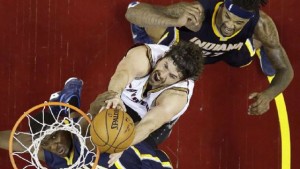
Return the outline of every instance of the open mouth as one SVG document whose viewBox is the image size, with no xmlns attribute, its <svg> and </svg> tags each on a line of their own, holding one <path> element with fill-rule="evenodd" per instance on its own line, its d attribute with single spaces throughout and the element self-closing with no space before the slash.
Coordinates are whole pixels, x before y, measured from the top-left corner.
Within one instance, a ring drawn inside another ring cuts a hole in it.
<svg viewBox="0 0 300 169">
<path fill-rule="evenodd" d="M 229 36 L 233 34 L 234 32 L 234 28 L 229 28 L 225 26 L 227 25 L 223 24 L 222 24 L 220 28 L 221 28 L 221 32 L 223 35 L 224 36 Z"/>
<path fill-rule="evenodd" d="M 58 154 L 62 156 L 65 155 L 66 151 L 66 149 L 62 146 L 58 146 L 57 151 Z"/>
<path fill-rule="evenodd" d="M 234 32 L 233 31 L 233 29 L 230 29 L 225 27 L 224 31 L 229 34 L 230 33 Z"/>
</svg>

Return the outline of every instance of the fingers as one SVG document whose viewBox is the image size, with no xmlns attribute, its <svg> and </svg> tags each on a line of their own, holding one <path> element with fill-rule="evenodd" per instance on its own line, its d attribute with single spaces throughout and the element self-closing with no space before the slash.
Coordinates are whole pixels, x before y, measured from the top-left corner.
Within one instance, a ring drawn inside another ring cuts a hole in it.
<svg viewBox="0 0 300 169">
<path fill-rule="evenodd" d="M 201 17 L 199 12 L 197 11 L 199 10 L 194 10 L 196 9 L 192 8 L 190 9 L 192 10 L 188 10 L 184 13 L 184 16 L 189 19 L 187 20 L 190 21 L 194 24 L 197 25 L 201 24 L 200 23 L 200 19 L 201 21 L 200 17 Z M 193 11 L 192 9 L 194 9 Z"/>
<path fill-rule="evenodd" d="M 259 94 L 255 92 L 253 93 L 251 93 L 248 98 L 249 99 L 253 99 Z"/>
<path fill-rule="evenodd" d="M 187 11 L 189 11 L 191 15 L 193 15 L 196 21 L 195 24 L 197 25 L 201 23 L 199 22 L 202 22 L 204 11 L 203 7 L 199 4 L 200 3 L 196 1 L 191 3 L 193 5 L 187 6 L 186 12 Z"/>
<path fill-rule="evenodd" d="M 261 94 L 256 93 L 252 93 L 249 97 L 249 99 L 255 99 L 255 101 L 249 106 L 248 110 L 248 114 L 251 115 L 261 115 L 268 111 L 269 109 L 269 104 L 270 100 L 262 94 L 260 93 Z"/>
<path fill-rule="evenodd" d="M 105 109 L 115 108 L 119 109 L 123 109 L 123 111 L 126 111 L 125 105 L 124 104 L 117 92 L 111 91 L 106 91 L 106 92 L 99 94 L 97 97 L 90 105 L 89 113 L 90 113 L 94 116 Z"/>
<path fill-rule="evenodd" d="M 110 155 L 109 158 L 110 158 L 108 162 L 109 168 L 112 166 L 113 166 L 114 163 L 122 156 L 123 152 L 118 152 L 120 153 L 115 153 Z"/>
</svg>

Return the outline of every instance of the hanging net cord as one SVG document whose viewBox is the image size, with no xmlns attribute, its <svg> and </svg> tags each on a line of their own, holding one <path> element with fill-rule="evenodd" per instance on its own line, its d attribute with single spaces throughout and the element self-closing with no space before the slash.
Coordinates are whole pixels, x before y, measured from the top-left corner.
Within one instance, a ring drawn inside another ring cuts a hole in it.
<svg viewBox="0 0 300 169">
<path fill-rule="evenodd" d="M 89 130 L 87 128 L 86 133 L 82 133 L 82 127 L 78 124 L 81 120 L 85 120 L 82 116 L 76 121 L 70 117 L 70 108 L 61 109 L 58 115 L 54 115 L 50 106 L 49 106 L 45 106 L 42 111 L 43 115 L 42 121 L 39 121 L 29 114 L 26 116 L 28 120 L 28 125 L 31 132 L 16 132 L 14 135 L 14 140 L 18 142 L 25 150 L 21 152 L 13 151 L 13 155 L 26 162 L 26 166 L 24 168 L 30 167 L 34 167 L 44 169 L 48 169 L 43 166 L 38 158 L 38 154 L 42 140 L 47 136 L 51 134 L 60 130 L 66 131 L 70 132 L 73 136 L 73 138 L 77 137 L 78 141 L 80 144 L 80 152 L 79 156 L 73 164 L 66 169 L 78 168 L 86 164 L 93 162 L 96 156 L 95 151 L 96 149 L 94 145 L 89 149 L 87 146 L 87 141 L 91 142 L 91 137 L 87 135 Z M 17 137 L 19 134 L 23 134 L 31 136 L 32 144 L 28 146 L 24 145 Z M 41 125 L 41 130 L 37 132 L 34 132 L 29 123 L 30 121 L 34 121 L 40 125 Z M 46 124 L 44 117 L 45 113 L 50 113 L 55 121 L 51 124 Z M 60 118 L 59 116 L 61 112 L 66 110 L 69 112 L 67 117 Z M 30 159 L 24 157 L 28 152 L 30 155 Z M 45 111 L 47 107 L 48 107 L 50 111 Z M 89 123 L 88 128 L 91 127 Z M 92 116 L 88 115 L 90 117 Z"/>
</svg>

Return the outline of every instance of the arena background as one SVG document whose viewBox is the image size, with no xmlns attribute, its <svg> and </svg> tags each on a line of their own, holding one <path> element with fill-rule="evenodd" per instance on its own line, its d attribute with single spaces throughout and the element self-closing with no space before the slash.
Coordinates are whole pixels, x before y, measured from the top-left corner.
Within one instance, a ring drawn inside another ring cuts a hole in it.
<svg viewBox="0 0 300 169">
<path fill-rule="evenodd" d="M 25 111 L 35 105 L 47 100 L 52 92 L 60 90 L 68 77 L 75 76 L 82 78 L 85 82 L 82 94 L 82 110 L 87 110 L 91 101 L 100 93 L 106 90 L 109 80 L 118 63 L 132 43 L 129 25 L 124 16 L 129 0 L 0 0 L 0 101 L 1 112 L 0 123 L 0 130 L 11 129 L 18 117 Z M 299 33 L 300 21 L 297 0 L 272 0 L 263 10 L 271 16 L 276 24 L 281 38 L 281 42 L 288 54 L 295 71 L 295 78 L 284 94 L 289 119 L 284 121 L 284 138 L 286 142 L 282 145 L 282 134 L 275 102 L 271 102 L 271 109 L 263 116 L 247 116 L 247 109 L 250 102 L 247 98 L 249 93 L 267 88 L 268 81 L 261 71 L 257 59 L 248 67 L 241 69 L 232 68 L 222 63 L 207 66 L 201 79 L 197 82 L 191 104 L 188 110 L 175 126 L 172 136 L 160 147 L 168 153 L 172 160 L 174 168 L 189 169 L 300 169 L 300 151 L 300 116 L 297 106 L 299 102 L 299 78 L 300 60 L 297 58 L 300 52 L 298 45 L 300 38 Z M 1 168 L 7 169 L 12 168 L 9 160 L 7 151 L 0 150 L 0 160 Z M 160 4 L 169 4 L 179 1 L 167 0 L 149 0 L 145 2 Z"/>
</svg>

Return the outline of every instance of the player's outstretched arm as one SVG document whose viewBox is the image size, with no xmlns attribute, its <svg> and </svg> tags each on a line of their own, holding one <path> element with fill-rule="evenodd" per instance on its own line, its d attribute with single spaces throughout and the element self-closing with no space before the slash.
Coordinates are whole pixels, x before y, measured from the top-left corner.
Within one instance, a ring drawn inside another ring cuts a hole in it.
<svg viewBox="0 0 300 169">
<path fill-rule="evenodd" d="M 271 62 L 273 67 L 277 71 L 269 87 L 265 90 L 261 92 L 255 92 L 250 94 L 249 98 L 254 99 L 254 103 L 250 105 L 249 110 L 249 114 L 258 115 L 265 113 L 269 108 L 269 104 L 271 100 L 272 100 L 279 94 L 285 90 L 292 80 L 294 76 L 294 72 L 287 55 L 279 40 L 278 32 L 276 27 L 274 23 L 270 17 L 266 14 L 260 10 L 260 19 L 255 29 L 254 38 L 261 42 L 265 50 L 268 57 Z"/>
<path fill-rule="evenodd" d="M 111 78 L 110 83 L 109 81 L 108 91 L 113 91 L 115 92 L 115 96 L 111 99 L 109 99 L 104 102 L 108 105 L 106 105 L 106 108 L 111 108 L 109 107 L 116 108 L 121 108 L 124 110 L 125 107 L 120 97 L 121 93 L 124 89 L 130 82 L 136 78 L 142 77 L 148 74 L 151 68 L 150 59 L 149 61 L 148 55 L 150 51 L 149 50 L 145 45 L 141 45 L 143 46 L 138 46 L 129 50 L 127 54 L 118 65 L 115 72 Z"/>
<path fill-rule="evenodd" d="M 142 141 L 148 137 L 151 133 L 159 128 L 164 124 L 168 122 L 184 108 L 187 102 L 187 93 L 183 91 L 171 90 L 166 90 L 157 98 L 155 107 L 151 108 L 151 109 L 141 121 L 136 125 L 135 129 L 136 133 L 132 145 L 134 145 Z"/>
<path fill-rule="evenodd" d="M 132 81 L 135 78 L 142 77 L 148 74 L 150 70 L 150 61 L 148 57 L 148 48 L 145 46 L 137 46 L 137 47 L 130 49 L 125 57 L 121 61 L 118 65 L 115 72 L 111 78 L 110 83 L 109 81 L 108 91 L 98 95 L 97 97 L 90 105 L 89 113 L 90 113 L 94 116 L 103 108 L 121 108 L 125 111 L 127 111 L 120 97 L 121 93 L 128 83 Z"/>
<path fill-rule="evenodd" d="M 32 138 L 30 134 L 24 134 L 20 133 L 19 135 L 15 135 L 16 138 L 15 140 L 14 138 L 13 141 L 13 151 L 20 152 L 24 151 L 27 149 L 24 147 L 29 147 L 32 143 Z M 5 130 L 7 131 L 0 131 L 0 148 L 3 149 L 8 150 L 9 148 L 9 140 L 11 132 L 10 130 Z M 39 159 L 44 161 L 44 153 L 42 149 L 40 149 L 38 155 Z M 16 139 L 17 139 L 24 145 L 21 145 Z"/>
<path fill-rule="evenodd" d="M 8 150 L 9 148 L 9 140 L 11 132 L 10 130 L 5 130 L 7 131 L 0 131 L 0 148 L 3 149 Z M 31 139 L 30 135 L 20 134 L 16 136 L 18 140 L 19 140 L 26 146 L 27 146 L 31 144 Z M 22 151 L 26 150 L 23 146 L 14 139 L 13 146 L 13 150 L 16 151 Z"/>
<path fill-rule="evenodd" d="M 143 27 L 153 27 L 151 26 L 160 27 L 177 27 L 186 26 L 190 22 L 194 24 L 194 25 L 198 25 L 202 22 L 203 18 L 203 6 L 197 1 L 192 2 L 182 2 L 174 4 L 167 6 L 163 6 L 153 5 L 145 3 L 140 3 L 134 6 L 129 6 L 125 16 L 129 22 L 130 22 Z"/>
</svg>

